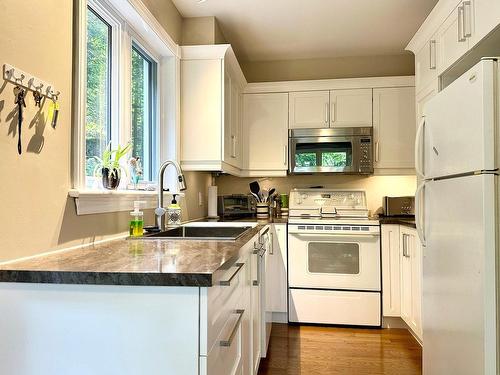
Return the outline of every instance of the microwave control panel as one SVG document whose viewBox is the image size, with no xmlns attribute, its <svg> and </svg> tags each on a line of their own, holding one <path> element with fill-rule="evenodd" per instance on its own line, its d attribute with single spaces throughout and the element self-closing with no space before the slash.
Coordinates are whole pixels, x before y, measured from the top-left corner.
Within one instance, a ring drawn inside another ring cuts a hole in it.
<svg viewBox="0 0 500 375">
<path fill-rule="evenodd" d="M 372 154 L 373 156 L 372 139 L 370 138 L 360 138 L 360 145 L 359 172 L 364 172 L 369 173 L 373 172 L 373 159 Z"/>
</svg>

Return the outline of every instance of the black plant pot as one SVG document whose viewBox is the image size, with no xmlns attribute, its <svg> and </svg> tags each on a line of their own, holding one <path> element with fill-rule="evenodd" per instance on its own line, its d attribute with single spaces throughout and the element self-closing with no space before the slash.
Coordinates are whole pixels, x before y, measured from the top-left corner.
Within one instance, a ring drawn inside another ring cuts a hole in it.
<svg viewBox="0 0 500 375">
<path fill-rule="evenodd" d="M 102 179 L 103 187 L 106 189 L 112 190 L 116 190 L 117 189 L 120 182 L 120 170 L 114 168 L 112 172 L 107 168 L 102 168 L 101 173 L 102 171 Z"/>
</svg>

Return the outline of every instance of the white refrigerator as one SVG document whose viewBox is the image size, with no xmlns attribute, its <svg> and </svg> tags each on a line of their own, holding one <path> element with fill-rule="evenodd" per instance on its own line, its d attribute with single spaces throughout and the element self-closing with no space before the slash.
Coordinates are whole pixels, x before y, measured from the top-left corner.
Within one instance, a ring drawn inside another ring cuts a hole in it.
<svg viewBox="0 0 500 375">
<path fill-rule="evenodd" d="M 498 174 L 500 147 L 499 136 L 499 64 L 494 58 L 484 59 L 428 102 L 424 110 L 424 117 L 417 131 L 416 148 L 416 169 L 422 180 L 416 192 L 416 213 L 417 229 L 423 248 L 422 320 L 423 324 L 423 375 L 477 375 L 498 373 L 498 311 L 499 259 L 498 255 L 499 217 L 499 191 Z"/>
</svg>

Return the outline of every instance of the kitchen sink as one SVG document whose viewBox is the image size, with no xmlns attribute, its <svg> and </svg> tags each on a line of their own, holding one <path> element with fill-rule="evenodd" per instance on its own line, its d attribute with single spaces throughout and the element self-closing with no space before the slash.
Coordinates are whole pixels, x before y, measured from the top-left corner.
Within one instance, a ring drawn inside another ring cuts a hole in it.
<svg viewBox="0 0 500 375">
<path fill-rule="evenodd" d="M 206 222 L 196 222 L 173 228 L 169 228 L 164 231 L 160 232 L 145 234 L 141 239 L 152 239 L 156 240 L 163 239 L 203 240 L 234 241 L 250 229 L 256 225 L 252 223 L 228 223 Z"/>
</svg>

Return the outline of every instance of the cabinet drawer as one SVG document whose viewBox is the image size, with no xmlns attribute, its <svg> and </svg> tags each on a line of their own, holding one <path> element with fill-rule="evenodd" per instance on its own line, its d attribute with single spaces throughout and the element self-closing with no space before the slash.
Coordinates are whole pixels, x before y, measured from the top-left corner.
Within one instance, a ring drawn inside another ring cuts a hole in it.
<svg viewBox="0 0 500 375">
<path fill-rule="evenodd" d="M 237 309 L 238 303 L 244 290 L 245 283 L 246 263 L 248 258 L 244 258 L 235 263 L 233 267 L 226 272 L 222 278 L 226 285 L 218 285 L 208 288 L 202 288 L 200 296 L 200 355 L 206 355 L 214 345 L 217 337 L 219 336 L 223 328 L 231 317 L 231 315 Z"/>
<path fill-rule="evenodd" d="M 242 373 L 242 346 L 243 342 L 242 327 L 242 321 L 246 310 L 235 310 L 230 313 L 227 321 L 216 340 L 215 344 L 211 349 L 208 355 L 200 357 L 200 375 L 234 375 Z"/>
</svg>

